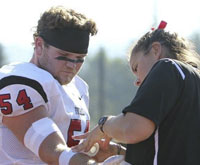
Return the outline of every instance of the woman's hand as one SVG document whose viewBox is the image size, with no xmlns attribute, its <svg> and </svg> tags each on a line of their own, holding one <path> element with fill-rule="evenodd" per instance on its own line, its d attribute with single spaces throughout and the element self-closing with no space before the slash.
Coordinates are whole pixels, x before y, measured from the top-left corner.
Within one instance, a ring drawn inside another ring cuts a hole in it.
<svg viewBox="0 0 200 165">
<path fill-rule="evenodd" d="M 91 131 L 86 133 L 82 135 L 75 136 L 71 137 L 76 140 L 79 140 L 84 139 L 81 143 L 71 148 L 75 152 L 88 152 L 92 146 L 96 143 L 99 143 L 100 147 L 101 149 L 102 147 L 102 149 L 107 147 L 111 139 L 111 138 L 107 136 L 100 130 L 99 126 L 95 126 L 97 127 L 94 127 Z M 100 140 L 104 139 L 103 142 Z"/>
</svg>

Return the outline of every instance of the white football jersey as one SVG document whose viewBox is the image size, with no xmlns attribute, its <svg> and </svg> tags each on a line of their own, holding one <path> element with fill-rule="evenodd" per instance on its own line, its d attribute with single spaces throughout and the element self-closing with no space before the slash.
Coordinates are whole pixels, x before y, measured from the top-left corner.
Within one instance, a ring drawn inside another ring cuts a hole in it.
<svg viewBox="0 0 200 165">
<path fill-rule="evenodd" d="M 50 117 L 57 125 L 61 131 L 65 139 L 68 147 L 74 146 L 80 142 L 72 139 L 72 136 L 75 135 L 81 134 L 89 130 L 89 121 L 90 119 L 88 111 L 89 100 L 88 87 L 87 85 L 80 77 L 76 76 L 74 78 L 69 84 L 62 86 L 51 74 L 44 70 L 39 68 L 31 63 L 13 63 L 5 66 L 0 69 L 0 165 L 9 165 L 13 164 L 18 165 L 39 164 L 37 165 L 45 164 L 33 153 L 17 140 L 15 136 L 7 127 L 2 124 L 2 120 L 3 116 L 16 116 L 21 115 L 28 112 L 41 105 L 44 105 L 48 111 Z"/>
</svg>

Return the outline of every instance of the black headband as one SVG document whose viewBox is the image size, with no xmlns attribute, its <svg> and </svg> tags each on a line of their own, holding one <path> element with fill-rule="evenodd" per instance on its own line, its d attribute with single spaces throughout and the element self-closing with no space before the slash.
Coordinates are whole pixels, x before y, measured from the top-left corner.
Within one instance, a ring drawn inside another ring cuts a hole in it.
<svg viewBox="0 0 200 165">
<path fill-rule="evenodd" d="M 74 53 L 86 54 L 88 49 L 89 43 L 89 32 L 87 31 L 82 30 L 73 28 L 69 28 L 67 27 L 63 29 L 48 29 L 40 33 L 39 36 L 40 36 L 44 39 L 46 43 L 62 50 L 67 51 Z"/>
</svg>

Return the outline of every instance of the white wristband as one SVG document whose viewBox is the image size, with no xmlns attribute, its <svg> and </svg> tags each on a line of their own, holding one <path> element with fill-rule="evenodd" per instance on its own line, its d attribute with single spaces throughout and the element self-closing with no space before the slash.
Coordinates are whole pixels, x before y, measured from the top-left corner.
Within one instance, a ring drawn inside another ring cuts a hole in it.
<svg viewBox="0 0 200 165">
<path fill-rule="evenodd" d="M 76 154 L 75 152 L 72 152 L 72 150 L 68 148 L 62 152 L 59 157 L 59 165 L 68 165 L 70 160 L 72 156 Z"/>
</svg>

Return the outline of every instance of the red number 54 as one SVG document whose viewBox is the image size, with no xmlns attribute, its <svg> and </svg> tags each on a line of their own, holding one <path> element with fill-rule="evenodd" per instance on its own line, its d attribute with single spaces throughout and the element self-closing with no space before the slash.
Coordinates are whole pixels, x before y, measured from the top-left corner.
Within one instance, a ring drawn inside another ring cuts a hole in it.
<svg viewBox="0 0 200 165">
<path fill-rule="evenodd" d="M 11 114 L 13 111 L 12 103 L 8 101 L 11 99 L 11 95 L 9 94 L 3 94 L 1 95 L 0 96 L 0 108 L 1 112 L 5 115 Z M 18 93 L 16 101 L 19 106 L 23 105 L 24 110 L 25 110 L 29 109 L 33 107 L 33 103 L 32 105 L 30 97 L 28 97 L 25 89 L 21 90 Z"/>
</svg>

